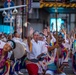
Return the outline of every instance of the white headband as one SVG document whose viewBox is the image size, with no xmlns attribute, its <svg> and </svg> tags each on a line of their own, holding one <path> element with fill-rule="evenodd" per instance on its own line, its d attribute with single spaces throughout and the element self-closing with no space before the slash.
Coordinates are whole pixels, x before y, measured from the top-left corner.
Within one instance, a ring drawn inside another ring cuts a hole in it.
<svg viewBox="0 0 76 75">
<path fill-rule="evenodd" d="M 12 50 L 14 47 L 14 45 L 12 41 L 8 41 L 7 43 L 11 46 Z"/>
<path fill-rule="evenodd" d="M 34 34 L 38 34 L 39 36 L 39 32 L 38 31 L 34 31 L 33 35 Z"/>
</svg>

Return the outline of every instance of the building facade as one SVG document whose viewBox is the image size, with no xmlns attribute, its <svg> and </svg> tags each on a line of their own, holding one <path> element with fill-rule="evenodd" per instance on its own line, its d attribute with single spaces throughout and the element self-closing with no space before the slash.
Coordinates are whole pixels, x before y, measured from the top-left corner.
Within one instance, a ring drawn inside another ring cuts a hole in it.
<svg viewBox="0 0 76 75">
<path fill-rule="evenodd" d="M 18 32 L 20 28 L 23 37 L 26 36 L 28 36 L 28 32 L 31 26 L 34 30 L 39 30 L 40 32 L 42 31 L 44 27 L 51 26 L 51 19 L 54 19 L 52 18 L 56 19 L 56 15 L 55 8 L 56 7 L 54 3 L 56 2 L 54 1 L 56 0 L 12 0 L 15 4 L 16 5 L 27 4 L 28 6 L 24 8 L 19 8 L 18 10 L 18 14 L 15 15 L 16 18 L 15 19 L 14 26 L 15 24 L 15 30 L 18 30 Z M 72 3 L 73 7 L 68 7 L 70 2 L 68 2 L 65 0 L 66 2 L 67 3 L 61 2 L 62 0 L 57 0 L 56 4 L 57 3 L 59 3 L 60 1 L 60 6 L 56 6 L 58 7 L 57 10 L 57 18 L 61 18 L 64 22 L 64 27 L 67 31 L 68 32 L 74 28 L 76 27 L 76 10 L 75 12 L 76 7 L 73 6 L 76 4 L 76 3 L 73 1 L 75 0 L 71 1 L 71 5 Z M 0 7 L 3 7 L 3 4 L 5 0 L 1 0 L 3 1 L 0 1 Z M 2 16 L 1 20 L 3 18 Z M 1 13 L 0 16 L 2 13 L 1 11 Z M 3 24 L 3 19 L 2 22 Z M 74 5 L 73 3 L 74 2 Z"/>
</svg>

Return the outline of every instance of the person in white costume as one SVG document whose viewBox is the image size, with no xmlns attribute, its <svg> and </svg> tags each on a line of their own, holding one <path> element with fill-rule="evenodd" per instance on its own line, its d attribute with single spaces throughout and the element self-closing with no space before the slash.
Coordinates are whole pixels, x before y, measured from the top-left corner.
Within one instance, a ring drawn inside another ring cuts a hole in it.
<svg viewBox="0 0 76 75">
<path fill-rule="evenodd" d="M 46 49 L 45 43 L 42 41 L 39 40 L 39 32 L 38 31 L 34 31 L 34 33 L 33 33 L 33 39 L 31 40 L 31 44 L 32 44 L 32 50 L 30 51 L 31 50 L 25 49 L 28 50 L 27 52 L 28 52 L 29 56 L 28 58 L 29 59 L 29 61 L 26 66 L 27 66 L 27 70 L 28 70 L 29 75 L 38 75 L 39 74 L 39 75 L 43 75 L 43 71 L 38 59 L 39 60 L 44 54 L 46 54 L 46 50 L 45 49 Z M 36 67 L 35 69 L 31 69 L 32 67 Z M 29 63 L 29 62 L 31 62 Z M 37 60 L 38 60 L 38 61 Z M 37 62 L 36 61 L 37 61 Z M 37 67 L 36 67 L 37 66 Z"/>
<path fill-rule="evenodd" d="M 17 67 L 16 72 L 17 70 L 18 74 L 24 75 L 22 74 L 24 73 L 20 72 L 20 69 L 24 69 L 22 67 L 23 60 L 25 59 L 25 56 L 26 52 L 25 51 L 26 47 L 25 49 L 26 45 L 23 41 L 20 36 L 20 33 L 19 35 L 16 31 L 14 34 L 13 41 L 15 41 L 17 46 L 13 51 L 15 59 L 15 64 L 18 60 L 18 65 L 15 66 L 16 69 Z M 19 47 L 18 48 L 18 46 L 19 46 Z M 18 52 L 18 53 L 17 54 L 17 52 Z M 24 64 L 24 66 L 25 66 L 25 65 Z M 18 67 L 19 67 L 20 68 L 18 68 Z"/>
</svg>

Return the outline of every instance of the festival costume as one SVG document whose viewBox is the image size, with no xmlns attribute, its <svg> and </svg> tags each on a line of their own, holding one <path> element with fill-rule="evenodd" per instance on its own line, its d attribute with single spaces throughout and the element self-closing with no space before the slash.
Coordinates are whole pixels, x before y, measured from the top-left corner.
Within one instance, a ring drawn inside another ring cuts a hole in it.
<svg viewBox="0 0 76 75">
<path fill-rule="evenodd" d="M 76 75 L 76 38 L 73 43 L 73 51 L 72 62 L 73 70 Z"/>
<path fill-rule="evenodd" d="M 56 74 L 57 70 L 57 63 L 56 63 L 58 59 L 57 58 L 57 54 L 56 56 L 57 50 L 57 48 L 55 48 L 55 49 L 49 52 L 48 50 L 47 54 L 47 58 L 46 56 L 47 62 L 46 64 L 47 66 L 46 74 L 54 75 L 55 72 Z M 50 44 L 49 44 L 51 47 L 55 45 L 56 44 L 56 40 L 53 35 L 54 34 L 51 34 L 52 38 L 50 41 Z M 48 45 L 47 44 L 47 46 L 48 46 Z"/>
<path fill-rule="evenodd" d="M 8 74 L 6 75 L 9 75 L 10 63 L 7 59 L 8 53 L 7 56 L 6 54 L 2 60 L 0 60 L 0 75 L 4 74 L 2 75 L 4 75 Z M 0 40 L 0 58 L 2 55 L 2 51 L 5 44 L 6 43 Z"/>
<path fill-rule="evenodd" d="M 9 75 L 10 67 L 10 63 L 7 59 L 7 55 L 9 54 L 5 55 L 4 57 L 0 62 L 0 75 L 3 75 L 1 74 L 5 75 Z M 2 55 L 2 49 L 0 49 L 0 58 Z"/>
<path fill-rule="evenodd" d="M 54 75 L 55 72 L 56 74 L 57 70 L 57 62 L 56 64 L 57 60 L 56 52 L 57 54 L 57 49 L 56 47 L 53 51 L 49 52 L 47 52 L 47 58 L 46 56 L 47 61 L 46 66 L 47 64 L 47 69 L 46 74 L 49 74 Z M 53 46 L 57 43 L 52 39 L 50 43 L 50 46 Z"/>
<path fill-rule="evenodd" d="M 51 50 L 51 55 L 48 51 L 47 58 L 47 63 L 48 61 L 47 65 L 47 69 L 46 74 L 49 74 L 54 75 L 54 73 L 57 73 L 57 69 L 58 69 L 57 65 L 57 61 L 58 63 L 60 59 L 61 60 L 63 56 L 63 60 L 61 62 L 60 60 L 60 66 L 63 62 L 64 59 L 65 60 L 67 53 L 67 52 L 66 48 L 62 45 L 60 47 L 61 51 L 61 55 L 59 59 L 58 59 L 56 54 L 57 52 L 57 48 L 55 48 L 52 52 Z M 50 46 L 54 46 L 56 43 L 57 42 L 52 39 L 50 43 Z M 59 74 L 61 75 L 65 75 L 65 73 L 61 73 L 63 74 Z M 65 63 L 65 62 L 64 61 L 64 63 Z"/>
<path fill-rule="evenodd" d="M 68 51 L 62 44 L 60 45 L 61 49 L 61 53 L 62 57 L 61 55 L 62 59 L 62 63 L 67 63 L 68 63 L 68 59 L 67 58 L 67 62 L 65 62 L 65 60 L 68 54 Z"/>
<path fill-rule="evenodd" d="M 30 52 L 30 50 L 27 51 L 28 53 L 27 55 L 28 55 L 28 59 L 31 62 L 26 64 L 26 66 L 29 73 L 29 75 L 38 75 L 38 73 L 43 73 L 43 69 L 44 67 L 43 67 L 44 60 L 40 59 L 37 58 L 38 55 L 40 55 L 42 53 L 46 54 L 46 50 L 47 48 L 45 46 L 44 42 L 41 41 L 36 42 L 34 40 L 31 41 L 32 42 L 32 51 Z M 34 67 L 36 67 L 34 69 L 30 69 Z M 27 49 L 26 49 L 27 50 Z M 36 69 L 36 70 L 35 70 Z M 34 72 L 35 71 L 35 72 Z"/>
</svg>

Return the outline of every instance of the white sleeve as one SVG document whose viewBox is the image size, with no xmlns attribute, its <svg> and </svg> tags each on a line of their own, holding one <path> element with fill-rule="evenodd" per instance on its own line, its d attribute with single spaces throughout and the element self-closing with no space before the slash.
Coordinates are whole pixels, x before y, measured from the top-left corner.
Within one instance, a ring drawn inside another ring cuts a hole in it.
<svg viewBox="0 0 76 75">
<path fill-rule="evenodd" d="M 8 53 L 8 57 L 6 57 L 10 59 L 13 52 L 11 51 L 9 52 Z"/>
<path fill-rule="evenodd" d="M 27 42 L 26 46 L 26 50 L 29 54 L 30 52 L 29 47 Z"/>
<path fill-rule="evenodd" d="M 43 44 L 42 47 L 42 53 L 46 54 L 48 50 L 45 44 Z"/>
</svg>

